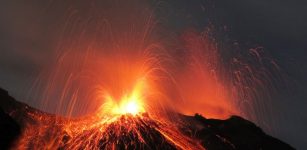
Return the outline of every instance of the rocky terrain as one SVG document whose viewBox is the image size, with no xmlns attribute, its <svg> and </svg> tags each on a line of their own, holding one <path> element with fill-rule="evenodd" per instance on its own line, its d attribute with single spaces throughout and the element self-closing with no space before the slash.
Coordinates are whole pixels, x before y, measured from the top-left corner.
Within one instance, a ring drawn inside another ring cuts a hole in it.
<svg viewBox="0 0 307 150">
<path fill-rule="evenodd" d="M 199 143 L 202 148 L 209 150 L 271 150 L 275 149 L 282 150 L 291 150 L 295 148 L 265 133 L 253 123 L 238 116 L 233 116 L 226 120 L 212 119 L 207 119 L 201 115 L 187 116 L 178 114 L 180 122 L 184 122 L 185 125 L 180 132 Z M 17 101 L 9 95 L 7 91 L 0 89 L 0 149 L 17 149 L 19 142 L 22 138 L 23 133 L 28 132 L 29 126 L 35 127 L 39 125 L 44 125 L 46 131 L 37 138 L 44 138 L 48 141 L 49 128 L 57 128 L 60 130 L 51 130 L 54 131 L 62 132 L 62 125 L 55 125 L 55 115 L 45 113 L 31 107 L 26 104 Z M 138 128 L 140 128 L 140 134 L 144 134 L 145 145 L 144 142 L 140 142 L 138 138 L 132 134 L 126 133 L 121 136 L 115 135 L 114 128 L 108 130 L 110 137 L 101 137 L 96 148 L 99 149 L 104 149 L 109 148 L 108 143 L 111 140 L 115 140 L 119 141 L 117 147 L 119 149 L 181 149 L 167 140 L 161 133 L 156 130 L 160 125 L 150 120 L 138 119 L 130 122 L 129 117 L 124 121 L 133 124 Z M 59 138 L 63 146 L 57 148 L 59 149 L 69 149 L 73 146 L 70 141 L 75 141 L 68 134 L 59 134 L 64 136 Z M 31 142 L 27 145 L 22 148 L 35 149 L 35 142 Z M 58 122 L 65 122 L 65 117 L 59 120 L 56 124 L 62 124 Z M 40 143 L 40 146 L 44 147 L 44 143 Z M 117 129 L 124 129 L 121 127 L 117 126 Z M 39 115 L 39 118 L 32 116 Z M 86 136 L 86 131 L 83 136 Z"/>
</svg>

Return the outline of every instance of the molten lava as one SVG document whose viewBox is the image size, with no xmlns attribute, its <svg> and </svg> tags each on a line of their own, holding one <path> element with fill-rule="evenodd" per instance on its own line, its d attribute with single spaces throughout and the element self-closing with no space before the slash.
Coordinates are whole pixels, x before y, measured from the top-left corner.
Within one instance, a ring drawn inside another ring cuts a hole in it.
<svg viewBox="0 0 307 150">
<path fill-rule="evenodd" d="M 154 27 L 157 23 L 151 10 L 145 6 L 134 8 L 130 1 L 126 5 L 112 6 L 106 5 L 109 9 L 93 8 L 89 9 L 90 14 L 79 14 L 81 16 L 89 16 L 83 19 L 76 17 L 80 21 L 66 21 L 63 34 L 59 40 L 58 48 L 59 54 L 53 67 L 39 78 L 36 94 L 41 96 L 38 100 L 40 109 L 58 115 L 54 118 L 49 118 L 36 113 L 28 113 L 29 118 L 40 122 L 26 126 L 17 148 L 58 149 L 147 149 L 151 147 L 171 149 L 202 149 L 199 143 L 179 130 L 185 125 L 173 122 L 175 112 L 190 114 L 201 113 L 208 117 L 225 118 L 237 112 L 235 98 L 231 97 L 231 91 L 223 83 L 218 68 L 220 68 L 218 50 L 214 42 L 202 34 L 184 34 L 182 39 L 178 38 L 176 42 L 165 39 L 158 35 L 159 31 Z M 72 16 L 68 15 L 65 19 L 77 16 L 79 11 L 74 11 Z M 40 86 L 39 82 L 46 82 Z M 94 2 L 89 4 L 96 6 Z M 67 116 L 64 120 L 61 116 Z M 107 12 L 101 13 L 102 10 Z M 118 11 L 114 11 L 117 7 Z"/>
<path fill-rule="evenodd" d="M 120 106 L 115 108 L 114 109 L 113 111 L 117 113 L 124 114 L 131 114 L 135 115 L 143 111 L 143 107 L 135 100 L 131 99 L 133 100 L 127 100 L 122 102 Z"/>
<path fill-rule="evenodd" d="M 145 84 L 143 80 L 141 80 L 134 86 L 132 92 L 128 94 L 129 93 L 124 94 L 120 99 L 120 101 L 118 101 L 108 93 L 105 93 L 105 95 L 101 97 L 105 98 L 103 99 L 104 103 L 100 109 L 103 113 L 115 115 L 124 115 L 128 114 L 135 115 L 142 113 L 146 112 L 145 111 L 143 99 L 144 98 L 143 95 L 144 90 L 143 89 Z"/>
<path fill-rule="evenodd" d="M 37 124 L 26 125 L 25 131 L 17 144 L 18 149 L 32 148 L 43 149 L 47 147 L 50 149 L 150 149 L 154 147 L 164 149 L 203 149 L 202 146 L 188 135 L 182 132 L 183 125 L 173 122 L 164 115 L 157 113 L 161 110 L 151 108 L 158 108 L 149 105 L 154 104 L 148 101 L 153 98 L 148 94 L 153 92 L 152 84 L 148 74 L 136 74 L 139 76 L 133 78 L 135 82 L 128 82 L 134 86 L 129 86 L 125 85 L 125 87 L 132 87 L 118 92 L 110 92 L 111 90 L 107 88 L 101 88 L 97 90 L 98 95 L 96 95 L 102 102 L 101 106 L 94 114 L 80 118 L 72 119 L 57 117 L 53 118 L 37 113 L 30 112 L 27 114 L 31 120 L 39 120 Z M 171 115 L 175 117 L 176 113 Z M 38 143 L 44 143 L 43 145 Z"/>
</svg>

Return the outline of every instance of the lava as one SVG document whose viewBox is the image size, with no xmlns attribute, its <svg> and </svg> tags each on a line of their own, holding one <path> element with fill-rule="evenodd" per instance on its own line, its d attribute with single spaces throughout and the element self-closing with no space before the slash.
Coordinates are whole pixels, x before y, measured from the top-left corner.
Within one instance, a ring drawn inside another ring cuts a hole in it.
<svg viewBox="0 0 307 150">
<path fill-rule="evenodd" d="M 29 122 L 25 125 L 24 131 L 20 139 L 16 144 L 14 148 L 19 149 L 81 149 L 148 149 L 154 148 L 169 149 L 180 149 L 184 150 L 189 149 L 193 149 L 197 150 L 204 149 L 199 142 L 183 132 L 179 129 L 185 128 L 184 124 L 179 124 L 166 119 L 154 117 L 145 112 L 132 113 L 124 111 L 126 112 L 123 114 L 117 114 L 88 116 L 83 118 L 73 119 L 54 117 L 34 112 L 29 112 L 25 115 L 33 121 Z"/>
<path fill-rule="evenodd" d="M 167 117 L 158 113 L 162 110 L 151 109 L 156 107 L 150 107 L 148 100 L 147 90 L 149 86 L 147 76 L 143 74 L 136 82 L 129 92 L 124 93 L 120 96 L 114 96 L 104 88 L 98 89 L 96 99 L 100 99 L 103 103 L 97 111 L 89 115 L 80 118 L 68 118 L 57 116 L 52 118 L 35 112 L 30 112 L 27 114 L 31 120 L 38 121 L 37 123 L 26 125 L 23 133 L 15 148 L 20 149 L 34 148 L 37 149 L 99 149 L 150 149 L 154 147 L 164 149 L 198 149 L 196 150 L 204 149 L 200 143 L 181 130 L 186 126 L 172 121 Z M 176 113 L 170 116 L 176 117 Z"/>
<path fill-rule="evenodd" d="M 159 19 L 155 16 L 153 8 L 145 2 L 138 0 L 131 2 L 119 1 L 123 3 L 108 1 L 99 3 L 95 0 L 91 0 L 94 5 L 88 6 L 88 11 L 77 11 L 64 13 L 68 19 L 57 28 L 64 29 L 55 41 L 55 56 L 49 67 L 43 69 L 30 91 L 34 98 L 28 104 L 46 112 L 68 117 L 80 117 L 97 113 L 101 115 L 108 114 L 136 114 L 140 112 L 145 112 L 158 116 L 167 116 L 167 112 L 174 111 L 189 115 L 200 113 L 209 118 L 226 118 L 233 114 L 239 114 L 236 105 L 236 97 L 232 97 L 231 89 L 227 87 L 221 78 L 222 74 L 218 71 L 222 66 L 218 52 L 217 43 L 205 33 L 179 33 L 178 36 L 160 26 Z M 78 3 L 70 4 L 72 8 L 80 9 Z M 99 7 L 107 7 L 104 2 L 114 9 L 102 9 Z M 169 36 L 163 35 L 170 32 Z"/>
<path fill-rule="evenodd" d="M 130 94 L 125 94 L 121 97 L 120 101 L 116 101 L 112 96 L 107 93 L 102 96 L 104 99 L 104 103 L 100 109 L 103 114 L 101 115 L 105 115 L 104 113 L 108 114 L 121 115 L 129 114 L 136 115 L 142 113 L 146 112 L 145 111 L 143 99 L 144 85 L 145 84 L 143 80 L 142 80 L 137 83 Z"/>
<path fill-rule="evenodd" d="M 17 144 L 18 148 L 57 149 L 146 149 L 150 147 L 173 149 L 201 149 L 200 144 L 192 138 L 179 131 L 184 125 L 172 123 L 172 119 L 176 118 L 175 112 L 186 114 L 202 113 L 209 118 L 226 118 L 234 114 L 243 114 L 241 110 L 246 110 L 250 108 L 242 106 L 247 100 L 249 105 L 256 94 L 254 89 L 249 88 L 253 83 L 262 88 L 271 83 L 261 82 L 265 78 L 266 72 L 257 73 L 258 68 L 264 68 L 262 62 L 254 68 L 248 66 L 249 59 L 245 62 L 234 58 L 227 62 L 220 56 L 217 42 L 209 36 L 208 32 L 191 32 L 183 33 L 179 36 L 165 38 L 163 30 L 157 27 L 158 22 L 150 8 L 144 3 L 139 4 L 139 0 L 129 3 L 122 1 L 124 5 L 110 3 L 107 9 L 101 9 L 97 1 L 93 0 L 87 11 L 68 11 L 64 16 L 65 22 L 59 28 L 63 30 L 59 36 L 58 43 L 54 46 L 57 52 L 54 60 L 48 68 L 38 78 L 32 89 L 33 95 L 38 95 L 32 104 L 44 111 L 55 114 L 55 118 L 45 118 L 36 113 L 27 114 L 32 120 L 39 120 L 38 124 L 33 124 L 26 126 L 22 135 Z M 231 66 L 224 69 L 225 64 Z M 239 62 L 234 66 L 232 62 Z M 71 8 L 78 7 L 72 4 Z"/>
<path fill-rule="evenodd" d="M 89 14 L 89 20 L 82 20 L 78 23 L 68 20 L 63 33 L 57 46 L 59 52 L 52 67 L 43 72 L 34 87 L 34 91 L 42 96 L 38 98 L 39 108 L 48 112 L 56 114 L 55 118 L 48 118 L 36 113 L 27 114 L 31 120 L 39 120 L 36 124 L 26 125 L 20 138 L 16 145 L 18 149 L 32 148 L 40 149 L 146 149 L 154 147 L 164 149 L 203 149 L 200 143 L 182 131 L 185 125 L 174 121 L 177 114 L 177 105 L 188 101 L 186 96 L 179 92 L 180 84 L 176 70 L 171 68 L 174 59 L 168 51 L 161 37 L 156 34 L 161 32 L 157 30 L 156 21 L 152 12 L 147 6 L 140 7 L 141 4 L 135 4 L 137 7 L 123 5 L 123 7 L 114 6 L 120 14 L 114 13 L 114 10 L 105 9 L 106 13 L 99 13 Z M 194 75 L 184 63 L 181 74 Z M 218 89 L 216 85 L 211 85 L 214 91 Z M 194 94 L 190 90 L 186 90 L 190 96 Z M 77 27 L 68 31 L 69 26 Z M 191 88 L 187 83 L 184 88 Z M 79 27 L 75 24 L 84 24 Z M 198 82 L 194 80 L 188 83 Z"/>
</svg>

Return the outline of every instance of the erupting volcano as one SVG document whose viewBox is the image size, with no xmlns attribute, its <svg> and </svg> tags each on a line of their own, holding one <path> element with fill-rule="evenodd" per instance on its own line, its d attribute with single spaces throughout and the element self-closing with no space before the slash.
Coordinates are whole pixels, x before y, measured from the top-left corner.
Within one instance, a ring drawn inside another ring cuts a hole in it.
<svg viewBox="0 0 307 150">
<path fill-rule="evenodd" d="M 7 92 L 0 89 L 1 107 L 8 115 L 0 110 L 0 117 L 2 125 L 0 129 L 1 133 L 0 138 L 2 142 L 0 145 L 2 148 L 23 149 L 196 149 L 194 150 L 204 149 L 272 149 L 276 148 L 281 149 L 293 149 L 288 145 L 276 139 L 265 134 L 260 129 L 250 122 L 239 117 L 234 116 L 227 120 L 207 119 L 199 115 L 195 115 L 194 117 L 177 114 L 171 114 L 176 119 L 156 118 L 145 111 L 147 110 L 137 112 L 136 106 L 134 109 L 118 112 L 109 112 L 109 115 L 96 115 L 73 119 L 60 117 L 42 112 L 22 103 L 15 101 Z"/>
<path fill-rule="evenodd" d="M 172 32 L 153 11 L 160 8 L 163 3 L 154 2 L 154 7 L 147 2 L 136 0 L 129 2 L 107 0 L 103 2 L 91 0 L 86 4 L 77 2 L 73 4 L 67 3 L 61 7 L 57 5 L 58 1 L 51 1 L 48 9 L 60 10 L 61 14 L 57 16 L 57 21 L 47 26 L 57 32 L 50 33 L 49 38 L 55 38 L 47 42 L 54 51 L 44 67 L 40 68 L 40 73 L 29 90 L 29 96 L 24 100 L 27 104 L 15 101 L 5 90 L 0 92 L 1 120 L 5 125 L 0 130 L 9 132 L 10 136 L 0 135 L 7 142 L 0 146 L 13 149 L 89 149 L 180 149 L 184 150 L 219 149 L 269 149 L 273 148 L 292 149 L 292 147 L 266 134 L 254 124 L 238 116 L 239 115 L 262 125 L 268 123 L 260 117 L 267 114 L 267 109 L 259 102 L 260 97 L 270 99 L 269 91 L 274 88 L 274 83 L 282 80 L 277 63 L 265 54 L 262 47 L 251 48 L 245 51 L 240 51 L 239 46 L 235 48 L 231 47 L 227 54 L 222 53 L 223 48 L 228 48 L 226 43 L 218 42 L 219 37 L 214 26 L 205 27 L 201 30 L 186 28 L 179 32 Z"/>
</svg>

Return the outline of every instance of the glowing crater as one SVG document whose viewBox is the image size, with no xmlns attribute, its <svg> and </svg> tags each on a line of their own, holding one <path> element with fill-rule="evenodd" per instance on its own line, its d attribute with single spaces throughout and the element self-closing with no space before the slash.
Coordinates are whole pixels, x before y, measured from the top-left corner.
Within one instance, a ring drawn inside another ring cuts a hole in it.
<svg viewBox="0 0 307 150">
<path fill-rule="evenodd" d="M 130 114 L 134 115 L 145 112 L 143 105 L 139 100 L 135 99 L 131 98 L 133 99 L 130 99 L 122 100 L 119 105 L 114 106 L 111 111 L 114 114 Z"/>
<path fill-rule="evenodd" d="M 103 114 L 116 115 L 124 115 L 129 114 L 134 116 L 138 114 L 146 112 L 145 109 L 144 98 L 145 100 L 144 91 L 144 85 L 145 85 L 143 80 L 142 80 L 138 82 L 137 83 L 134 87 L 129 94 L 126 94 L 122 96 L 119 100 L 117 99 L 116 99 L 107 93 L 104 93 L 103 100 L 104 98 L 104 103 L 100 110 L 100 112 L 103 116 Z"/>
</svg>

